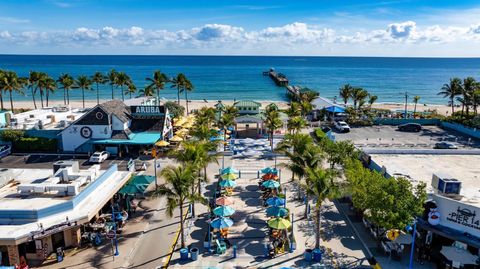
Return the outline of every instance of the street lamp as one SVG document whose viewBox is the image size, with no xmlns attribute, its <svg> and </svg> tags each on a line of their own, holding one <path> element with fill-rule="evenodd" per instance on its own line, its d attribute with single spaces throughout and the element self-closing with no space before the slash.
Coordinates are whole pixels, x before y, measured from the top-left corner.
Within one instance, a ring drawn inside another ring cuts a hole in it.
<svg viewBox="0 0 480 269">
<path fill-rule="evenodd" d="M 413 229 L 412 240 L 412 243 L 410 255 L 409 269 L 412 269 L 413 267 L 413 262 L 415 246 L 416 230 L 417 221 L 416 218 L 413 221 L 413 228 L 411 226 L 407 226 L 407 230 L 409 230 L 409 231 Z"/>
</svg>

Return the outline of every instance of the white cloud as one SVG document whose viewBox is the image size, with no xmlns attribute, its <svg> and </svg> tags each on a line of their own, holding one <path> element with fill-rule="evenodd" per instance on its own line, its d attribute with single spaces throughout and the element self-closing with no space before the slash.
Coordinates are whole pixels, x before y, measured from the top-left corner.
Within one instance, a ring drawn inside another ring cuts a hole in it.
<svg viewBox="0 0 480 269">
<path fill-rule="evenodd" d="M 23 24 L 31 22 L 29 21 L 31 20 L 19 18 L 13 17 L 6 17 L 0 16 L 0 22 L 4 23 L 13 24 Z"/>
<path fill-rule="evenodd" d="M 13 32 L 9 31 L 0 32 L 0 52 L 33 53 L 41 47 L 43 51 L 51 49 L 51 54 L 60 51 L 74 54 L 79 53 L 140 53 L 209 54 L 271 54 L 316 55 L 320 54 L 337 55 L 365 55 L 402 54 L 417 55 L 421 53 L 428 55 L 444 56 L 463 55 L 468 52 L 472 55 L 480 56 L 478 50 L 471 49 L 480 45 L 480 23 L 463 27 L 456 26 L 448 27 L 436 25 L 421 27 L 414 21 L 389 23 L 384 29 L 365 30 L 352 33 L 344 32 L 340 34 L 334 29 L 298 22 L 276 27 L 269 27 L 254 31 L 248 31 L 241 27 L 222 24 L 208 24 L 190 29 L 175 31 L 160 29 L 146 29 L 136 26 L 125 28 L 118 28 L 107 26 L 98 29 L 82 27 L 69 31 L 40 32 L 36 31 Z M 450 51 L 453 55 L 436 55 L 443 52 Z M 142 51 L 138 49 L 141 45 Z"/>
</svg>

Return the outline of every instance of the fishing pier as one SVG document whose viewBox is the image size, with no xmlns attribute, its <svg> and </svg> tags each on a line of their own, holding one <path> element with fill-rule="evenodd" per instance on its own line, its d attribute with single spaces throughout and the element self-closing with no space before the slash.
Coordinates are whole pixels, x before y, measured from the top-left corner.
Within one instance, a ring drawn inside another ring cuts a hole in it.
<svg viewBox="0 0 480 269">
<path fill-rule="evenodd" d="M 288 78 L 284 75 L 284 74 L 276 72 L 274 68 L 270 68 L 270 70 L 268 71 L 263 72 L 263 75 L 267 76 L 267 75 L 275 82 L 277 86 L 282 86 L 280 87 L 288 86 L 289 82 Z"/>
</svg>

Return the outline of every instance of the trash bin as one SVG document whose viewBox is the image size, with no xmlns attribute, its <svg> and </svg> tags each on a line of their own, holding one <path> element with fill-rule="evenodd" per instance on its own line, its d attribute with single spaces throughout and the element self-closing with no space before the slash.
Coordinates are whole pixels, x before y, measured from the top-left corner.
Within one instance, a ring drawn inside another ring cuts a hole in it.
<svg viewBox="0 0 480 269">
<path fill-rule="evenodd" d="M 322 257 L 322 251 L 319 249 L 314 249 L 313 252 L 313 261 L 316 262 L 320 262 Z"/>
<path fill-rule="evenodd" d="M 180 258 L 183 262 L 184 261 L 188 260 L 189 252 L 187 248 L 181 248 L 180 251 Z"/>
<path fill-rule="evenodd" d="M 304 255 L 304 257 L 305 261 L 310 262 L 312 261 L 312 249 L 306 249 Z"/>
<path fill-rule="evenodd" d="M 199 249 L 195 247 L 194 247 L 190 249 L 190 257 L 192 261 L 196 261 L 198 259 L 198 255 Z"/>
</svg>

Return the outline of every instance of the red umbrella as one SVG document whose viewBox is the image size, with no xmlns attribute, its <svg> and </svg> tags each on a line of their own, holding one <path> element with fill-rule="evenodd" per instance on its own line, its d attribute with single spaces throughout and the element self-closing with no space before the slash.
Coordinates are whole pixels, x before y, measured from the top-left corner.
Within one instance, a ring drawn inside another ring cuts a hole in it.
<svg viewBox="0 0 480 269">
<path fill-rule="evenodd" d="M 262 176 L 262 179 L 265 180 L 269 180 L 276 179 L 274 180 L 278 179 L 278 176 L 274 175 L 276 174 L 268 173 L 270 174 L 266 174 Z"/>
<path fill-rule="evenodd" d="M 223 206 L 228 205 L 230 205 L 234 203 L 233 199 L 229 197 L 221 197 L 216 199 L 216 204 L 219 205 Z"/>
</svg>

